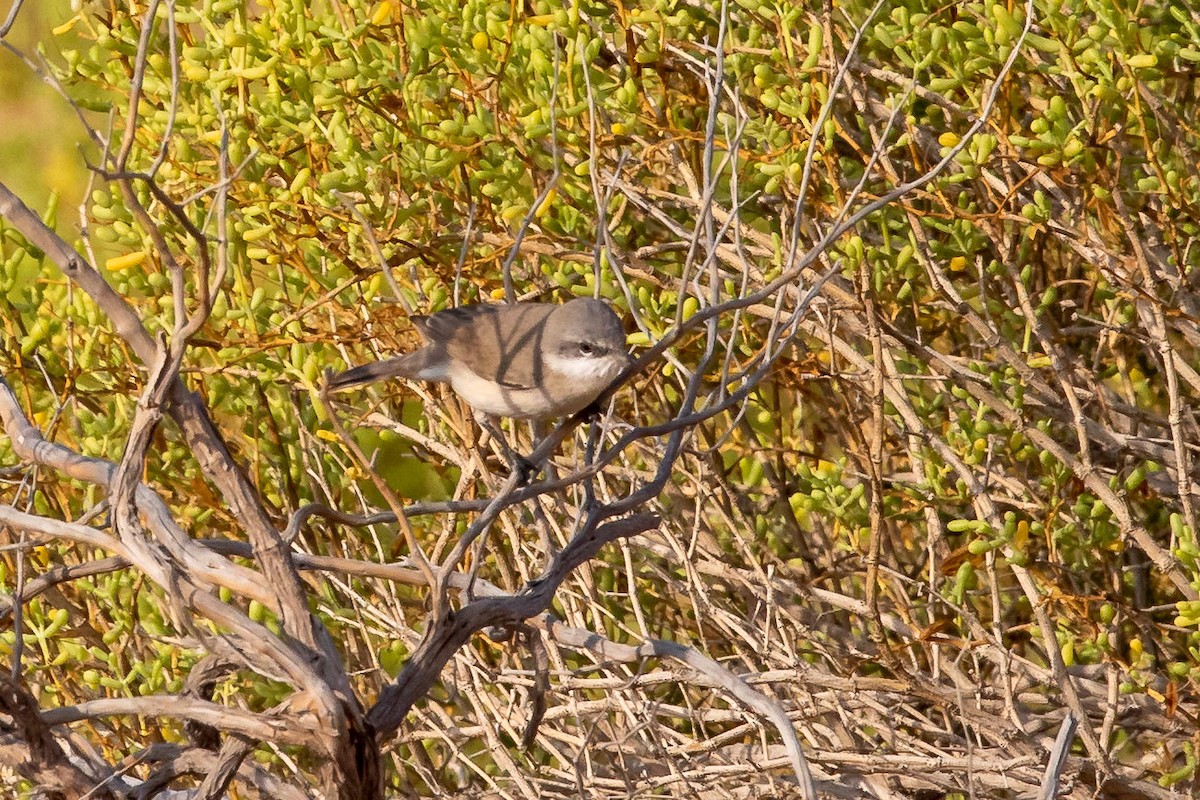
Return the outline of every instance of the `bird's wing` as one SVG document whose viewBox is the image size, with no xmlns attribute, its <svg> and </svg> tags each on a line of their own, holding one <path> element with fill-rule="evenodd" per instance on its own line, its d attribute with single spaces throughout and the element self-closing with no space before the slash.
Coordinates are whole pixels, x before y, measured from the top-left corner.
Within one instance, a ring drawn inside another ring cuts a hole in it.
<svg viewBox="0 0 1200 800">
<path fill-rule="evenodd" d="M 480 377 L 514 389 L 532 388 L 540 385 L 544 367 L 542 363 L 542 340 L 547 319 L 556 306 L 543 303 L 518 303 L 510 305 L 489 305 L 467 306 L 434 314 L 425 321 L 422 332 L 444 343 L 451 358 L 463 364 Z"/>
<path fill-rule="evenodd" d="M 439 311 L 429 315 L 412 315 L 410 320 L 427 342 L 449 342 L 459 328 L 482 316 L 493 314 L 499 306 L 483 304 L 477 304 Z"/>
</svg>

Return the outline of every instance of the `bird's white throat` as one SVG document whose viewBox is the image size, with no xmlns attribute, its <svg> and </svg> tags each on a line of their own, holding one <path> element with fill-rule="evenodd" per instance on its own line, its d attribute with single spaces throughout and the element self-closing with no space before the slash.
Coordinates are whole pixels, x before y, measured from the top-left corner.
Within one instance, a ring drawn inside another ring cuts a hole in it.
<svg viewBox="0 0 1200 800">
<path fill-rule="evenodd" d="M 546 358 L 546 367 L 564 378 L 590 384 L 601 383 L 601 388 L 618 375 L 624 365 L 622 360 L 610 357 L 563 356 L 549 353 Z"/>
</svg>

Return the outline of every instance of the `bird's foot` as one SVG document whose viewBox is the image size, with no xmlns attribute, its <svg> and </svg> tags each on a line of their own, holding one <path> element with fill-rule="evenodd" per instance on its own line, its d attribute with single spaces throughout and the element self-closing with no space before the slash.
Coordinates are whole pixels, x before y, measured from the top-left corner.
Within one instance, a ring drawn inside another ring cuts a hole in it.
<svg viewBox="0 0 1200 800">
<path fill-rule="evenodd" d="M 590 423 L 598 420 L 601 416 L 604 410 L 598 398 L 579 412 L 583 420 Z"/>
<path fill-rule="evenodd" d="M 502 453 L 510 468 L 510 475 L 517 475 L 517 487 L 525 486 L 541 471 L 539 466 L 516 451 L 508 442 L 491 418 L 482 414 L 477 414 L 476 419 L 480 426 L 496 444 Z"/>
<path fill-rule="evenodd" d="M 517 475 L 517 487 L 527 486 L 540 471 L 540 466 L 513 450 L 509 455 L 509 464 L 513 474 Z"/>
</svg>

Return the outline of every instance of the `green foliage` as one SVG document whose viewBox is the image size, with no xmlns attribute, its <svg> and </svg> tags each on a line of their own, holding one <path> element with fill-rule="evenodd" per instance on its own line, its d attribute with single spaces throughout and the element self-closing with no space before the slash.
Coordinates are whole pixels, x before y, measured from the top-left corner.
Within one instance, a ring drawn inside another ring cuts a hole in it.
<svg viewBox="0 0 1200 800">
<path fill-rule="evenodd" d="M 943 624 L 967 642 L 979 626 L 1035 664 L 1120 664 L 1128 693 L 1195 695 L 1200 675 L 1200 606 L 1157 566 L 1140 584 L 1135 528 L 1160 545 L 1186 583 L 1200 588 L 1200 548 L 1176 479 L 1173 419 L 1196 403 L 1193 275 L 1200 264 L 1195 100 L 1200 30 L 1178 3 L 1128 9 L 1103 0 L 1036 3 L 1035 22 L 987 122 L 933 183 L 874 213 L 830 247 L 830 312 L 751 394 L 743 410 L 709 419 L 695 431 L 699 452 L 658 502 L 671 519 L 700 514 L 710 558 L 753 575 L 767 565 L 799 583 L 827 580 L 842 592 L 865 592 L 864 559 L 880 524 L 884 562 L 914 584 L 889 583 L 906 618 Z M 130 170 L 147 170 L 162 153 L 156 181 L 193 226 L 213 236 L 223 141 L 231 162 L 228 276 L 186 360 L 187 373 L 278 519 L 309 500 L 350 508 L 383 502 L 332 434 L 314 393 L 322 370 L 412 346 L 369 241 L 338 193 L 354 197 L 408 303 L 419 312 L 503 297 L 502 263 L 524 220 L 533 226 L 512 274 L 519 295 L 601 294 L 644 323 L 629 341 L 644 346 L 709 304 L 685 247 L 697 215 L 709 97 L 690 60 L 708 61 L 719 29 L 719 3 L 553 3 L 180 0 L 174 10 L 178 63 L 171 63 L 167 6 L 160 6 L 133 136 Z M 828 228 L 861 180 L 861 198 L 875 198 L 920 175 L 962 142 L 1024 30 L 1023 5 L 894 3 L 865 27 L 860 53 L 824 117 L 840 59 L 871 4 L 853 0 L 826 20 L 820 3 L 731 2 L 723 68 L 730 93 L 715 116 L 715 151 L 731 165 L 714 187 L 714 203 L 737 217 L 752 291 L 782 273 L 809 152 L 813 169 L 801 209 L 807 224 Z M 142 372 L 106 318 L 12 230 L 0 227 L 0 372 L 20 381 L 29 413 L 50 438 L 87 455 L 118 459 L 126 442 Z M 119 572 L 75 582 L 69 607 L 30 602 L 25 620 L 26 655 L 63 702 L 176 688 L 197 654 L 168 642 L 176 632 L 155 591 Z M 599 589 L 602 633 L 622 641 L 644 632 L 629 608 L 637 599 L 654 635 L 697 643 L 715 657 L 754 660 L 733 637 L 712 635 L 685 569 L 650 555 L 628 576 L 620 554 L 605 554 L 580 591 Z M 169 268 L 116 182 L 97 179 L 84 202 L 93 249 L 112 284 L 157 332 L 175 325 Z M 121 140 L 142 18 L 100 4 L 58 35 L 57 74 L 80 107 L 115 114 L 114 145 Z M 196 537 L 242 538 L 175 431 L 160 430 L 146 475 Z M 391 487 L 412 501 L 455 497 L 463 474 L 397 434 L 360 428 L 354 437 Z M 342 589 L 324 588 L 317 607 L 336 636 L 364 638 L 346 650 L 355 667 L 395 676 L 409 649 L 380 631 L 363 632 Z M 637 425 L 663 421 L 683 396 L 686 377 L 667 362 L 619 411 Z M 72 520 L 100 499 L 94 489 L 41 473 L 29 501 L 39 513 Z M 199 248 L 179 221 L 137 180 L 134 191 L 185 266 L 190 298 L 196 298 Z M 466 425 L 454 407 L 441 417 L 393 393 L 382 401 L 390 416 L 437 440 Z M 772 319 L 760 311 L 720 323 L 734 365 L 761 354 Z M 391 530 L 346 543 L 311 536 L 311 547 L 382 561 L 403 544 Z M 1152 776 L 1166 787 L 1194 780 L 1195 750 L 1173 742 Z M 1031 643 L 1035 609 L 1012 576 L 1027 569 L 1040 590 L 1056 641 Z M 795 649 L 815 663 L 842 644 L 826 630 Z M 90 555 L 58 544 L 29 557 L 38 569 Z M 520 547 L 498 544 L 482 565 L 489 577 L 503 576 Z M 690 368 L 704 350 L 704 337 L 683 338 L 670 356 Z M 652 214 L 610 187 L 613 173 L 657 203 Z M 263 708 L 283 697 L 285 688 L 263 682 L 252 693 Z M 881 442 L 878 505 L 872 504 L 872 436 Z M 1139 756 L 1153 745 L 1121 730 L 1113 739 Z M 757 614 L 754 597 L 729 597 L 730 614 Z M 886 363 L 876 363 L 868 321 L 886 338 Z M 743 292 L 738 273 L 722 275 L 722 300 Z M 683 705 L 688 688 L 671 685 L 654 699 Z M 424 758 L 446 767 L 438 743 L 418 742 Z M 445 531 L 419 521 L 417 533 L 432 546 Z M 4 553 L 0 581 L 10 591 L 14 572 Z M 457 268 L 469 217 L 475 234 Z M 13 463 L 10 444 L 0 440 L 0 463 Z M 652 469 L 652 453 L 628 467 Z M 1144 609 L 1176 609 L 1174 621 Z M 362 678 L 365 694 L 386 678 Z"/>
</svg>

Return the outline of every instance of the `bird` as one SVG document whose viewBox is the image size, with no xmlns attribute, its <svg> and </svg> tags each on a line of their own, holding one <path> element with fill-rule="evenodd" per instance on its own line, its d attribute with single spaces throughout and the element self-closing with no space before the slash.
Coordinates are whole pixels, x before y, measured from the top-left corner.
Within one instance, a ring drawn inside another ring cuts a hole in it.
<svg viewBox="0 0 1200 800">
<path fill-rule="evenodd" d="M 374 381 L 396 377 L 447 383 L 472 409 L 477 420 L 486 426 L 493 416 L 538 422 L 569 416 L 591 406 L 632 361 L 625 349 L 625 334 L 621 320 L 607 303 L 594 298 L 577 298 L 562 304 L 546 302 L 520 302 L 509 304 L 475 304 L 409 317 L 426 343 L 419 349 L 393 358 L 361 365 L 330 377 L 329 388 L 338 391 Z"/>
</svg>

